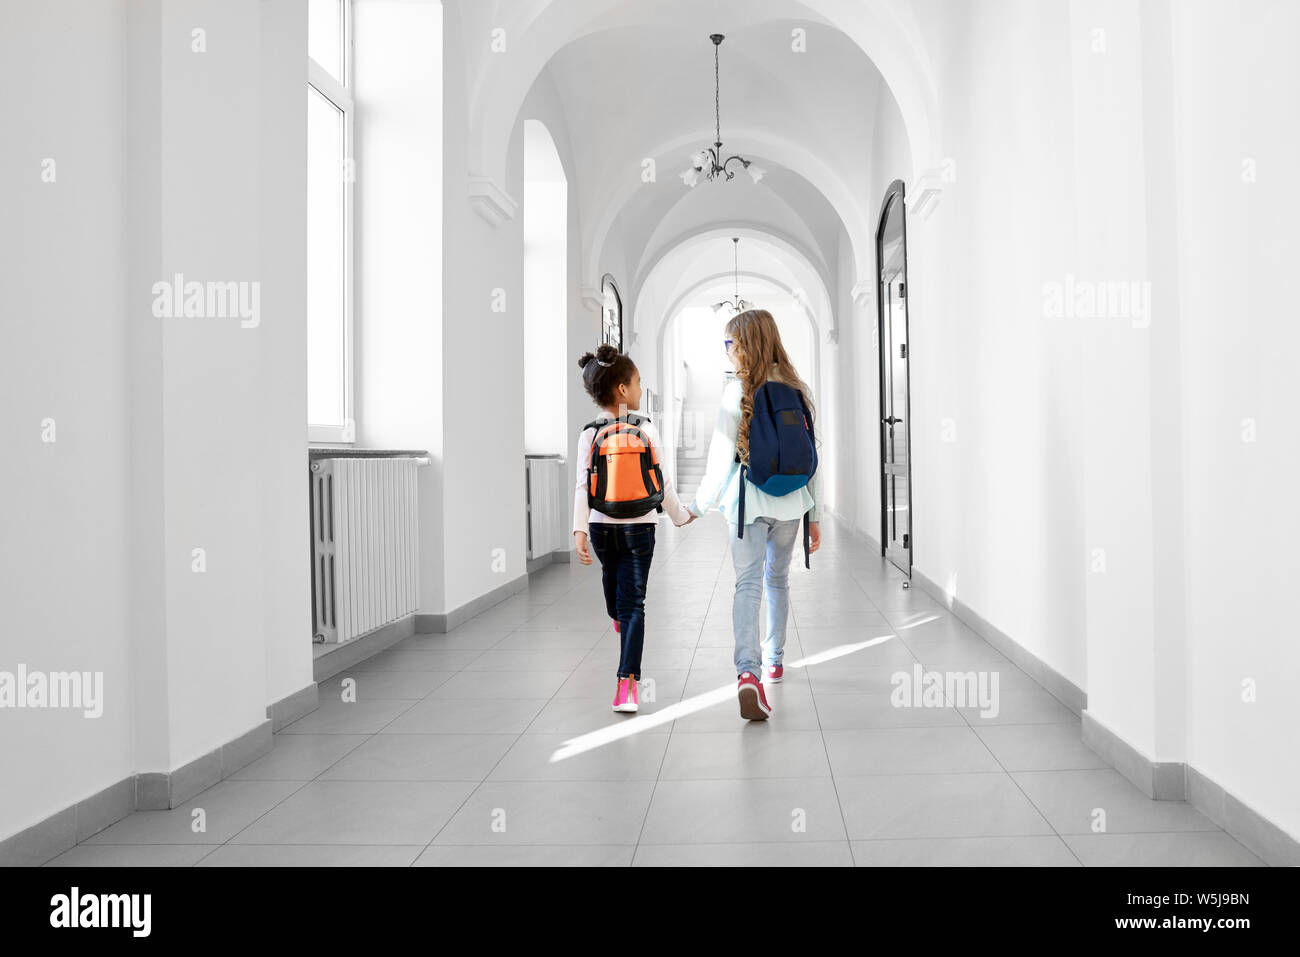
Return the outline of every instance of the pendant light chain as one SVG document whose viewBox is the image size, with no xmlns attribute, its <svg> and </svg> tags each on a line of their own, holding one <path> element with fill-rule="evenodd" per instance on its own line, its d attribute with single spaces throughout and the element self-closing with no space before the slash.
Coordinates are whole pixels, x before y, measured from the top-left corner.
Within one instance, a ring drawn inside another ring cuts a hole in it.
<svg viewBox="0 0 1300 957">
<path fill-rule="evenodd" d="M 734 293 L 737 304 L 739 304 L 740 300 L 738 286 L 738 238 L 733 240 L 734 268 Z"/>
<path fill-rule="evenodd" d="M 719 58 L 720 44 L 715 43 L 715 146 L 720 150 L 722 145 L 720 135 L 720 79 Z M 720 154 L 718 159 L 721 159 Z"/>
<path fill-rule="evenodd" d="M 723 158 L 722 151 L 720 108 L 720 46 L 725 38 L 723 34 L 711 34 L 710 38 L 715 48 L 715 142 L 711 147 L 692 155 L 690 167 L 679 174 L 686 186 L 693 187 L 703 178 L 711 181 L 717 178 L 728 180 L 734 179 L 735 172 L 728 167 L 737 162 L 757 184 L 766 173 L 763 169 L 743 156 L 735 155 Z"/>
</svg>

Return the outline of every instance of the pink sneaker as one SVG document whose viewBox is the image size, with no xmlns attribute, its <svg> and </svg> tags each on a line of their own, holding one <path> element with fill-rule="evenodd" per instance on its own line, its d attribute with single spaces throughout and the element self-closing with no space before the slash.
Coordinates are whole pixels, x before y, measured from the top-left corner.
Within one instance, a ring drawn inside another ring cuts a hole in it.
<svg viewBox="0 0 1300 957">
<path fill-rule="evenodd" d="M 627 713 L 636 712 L 638 708 L 638 695 L 636 677 L 619 678 L 612 707 L 614 712 Z"/>
<path fill-rule="evenodd" d="M 616 633 L 620 633 L 620 624 L 618 620 L 614 618 L 613 622 L 613 626 Z"/>
<path fill-rule="evenodd" d="M 783 666 L 779 664 L 777 665 L 768 665 L 765 669 L 764 683 L 780 683 L 783 679 Z"/>
<path fill-rule="evenodd" d="M 762 685 L 756 676 L 750 672 L 746 672 L 739 676 L 737 689 L 741 716 L 749 720 L 765 720 L 771 715 L 771 709 L 766 700 Z"/>
</svg>

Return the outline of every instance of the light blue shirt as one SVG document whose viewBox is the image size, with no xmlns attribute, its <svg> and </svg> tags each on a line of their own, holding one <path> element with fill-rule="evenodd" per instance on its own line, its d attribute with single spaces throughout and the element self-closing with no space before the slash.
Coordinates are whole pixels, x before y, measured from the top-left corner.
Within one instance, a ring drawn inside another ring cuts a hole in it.
<svg viewBox="0 0 1300 957">
<path fill-rule="evenodd" d="M 726 383 L 708 454 L 705 473 L 689 511 L 699 517 L 717 506 L 732 526 L 737 524 L 739 500 L 740 466 L 735 460 L 736 444 L 741 417 L 742 384 L 739 378 L 732 378 Z M 768 517 L 778 520 L 801 519 L 806 512 L 811 512 L 809 521 L 818 521 L 817 507 L 820 467 L 807 486 L 782 496 L 774 496 L 763 492 L 746 478 L 745 499 L 745 518 L 747 524 L 759 517 Z"/>
</svg>

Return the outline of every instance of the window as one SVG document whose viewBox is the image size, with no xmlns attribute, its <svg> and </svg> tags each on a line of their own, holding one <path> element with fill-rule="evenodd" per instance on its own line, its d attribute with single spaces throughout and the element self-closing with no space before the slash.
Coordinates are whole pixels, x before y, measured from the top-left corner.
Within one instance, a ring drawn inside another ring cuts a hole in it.
<svg viewBox="0 0 1300 957">
<path fill-rule="evenodd" d="M 524 452 L 532 454 L 563 453 L 570 441 L 565 416 L 556 412 L 565 408 L 569 381 L 569 364 L 566 360 L 568 311 L 568 187 L 563 165 L 548 128 L 537 119 L 524 120 L 524 180 L 523 203 L 524 264 Z"/>
<path fill-rule="evenodd" d="M 308 441 L 345 444 L 354 441 L 352 301 L 353 291 L 353 105 L 351 93 L 351 0 L 308 0 L 307 189 Z"/>
<path fill-rule="evenodd" d="M 607 274 L 602 278 L 601 291 L 603 307 L 602 312 L 602 344 L 606 343 L 614 345 L 619 351 L 623 351 L 623 309 L 620 295 L 611 275 Z"/>
</svg>

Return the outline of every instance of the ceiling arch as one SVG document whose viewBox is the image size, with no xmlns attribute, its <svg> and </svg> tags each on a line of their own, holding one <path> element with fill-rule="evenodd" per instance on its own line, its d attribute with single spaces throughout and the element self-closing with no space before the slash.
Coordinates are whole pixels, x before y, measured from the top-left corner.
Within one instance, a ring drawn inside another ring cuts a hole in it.
<svg viewBox="0 0 1300 957">
<path fill-rule="evenodd" d="M 750 129 L 738 129 L 729 134 L 728 140 L 739 152 L 791 172 L 808 182 L 838 216 L 852 244 L 854 262 L 869 274 L 874 253 L 874 234 L 867 214 L 854 191 L 829 165 L 804 145 L 766 132 Z M 599 212 L 584 252 L 583 278 L 585 283 L 598 274 L 604 251 L 615 224 L 631 200 L 645 184 L 625 176 L 615 181 L 615 189 L 594 205 Z M 654 154 L 657 162 L 667 173 L 710 133 L 697 130 L 676 136 L 658 146 Z M 825 262 L 826 257 L 821 252 L 809 258 Z M 694 188 L 706 189 L 719 185 L 704 183 Z M 686 198 L 686 187 L 681 185 L 682 199 Z"/>
<path fill-rule="evenodd" d="M 699 252 L 707 246 L 722 251 L 727 240 L 738 235 L 750 249 L 756 247 L 767 250 L 781 263 L 792 282 L 783 282 L 775 269 L 763 273 L 741 270 L 741 275 L 772 282 L 786 290 L 796 300 L 802 298 L 815 327 L 834 330 L 837 324 L 830 282 L 805 251 L 785 237 L 773 234 L 765 229 L 740 226 L 719 227 L 714 225 L 700 228 L 664 244 L 647 264 L 640 282 L 631 296 L 633 329 L 639 339 L 650 332 L 657 339 L 672 312 L 668 304 L 681 299 L 681 289 L 695 288 L 710 278 L 716 280 L 718 275 L 731 276 L 708 265 Z M 677 261 L 690 262 L 694 268 L 676 268 Z M 665 289 L 663 305 L 652 302 Z M 817 312 L 825 317 L 825 323 L 815 320 Z M 797 290 L 803 290 L 804 297 L 795 296 Z"/>
<path fill-rule="evenodd" d="M 656 326 L 656 339 L 661 340 L 667 327 L 674 318 L 696 298 L 711 288 L 722 288 L 733 279 L 733 273 L 717 273 L 710 276 L 705 276 L 694 282 L 672 300 L 664 311 L 662 320 Z M 797 305 L 812 327 L 815 335 L 819 334 L 822 326 L 808 301 L 799 295 L 801 287 L 791 285 L 766 273 L 741 271 L 740 276 L 753 284 L 766 285 L 787 296 Z"/>
<path fill-rule="evenodd" d="M 508 56 L 489 52 L 483 43 L 470 45 L 477 54 L 477 63 L 468 64 L 471 72 L 469 112 L 471 123 L 468 161 L 472 180 L 504 184 L 507 150 L 515 120 L 531 86 L 553 56 L 570 43 L 607 29 L 642 23 L 655 23 L 674 16 L 699 18 L 698 5 L 679 0 L 657 0 L 653 5 L 638 0 L 528 0 L 493 11 L 503 17 L 498 25 L 510 45 Z M 937 163 L 935 82 L 919 28 L 910 9 L 887 0 L 721 0 L 710 11 L 710 20 L 750 23 L 776 18 L 801 17 L 833 27 L 852 39 L 880 72 L 900 109 L 914 161 L 923 167 Z"/>
</svg>

